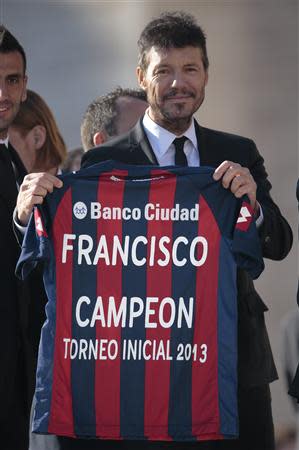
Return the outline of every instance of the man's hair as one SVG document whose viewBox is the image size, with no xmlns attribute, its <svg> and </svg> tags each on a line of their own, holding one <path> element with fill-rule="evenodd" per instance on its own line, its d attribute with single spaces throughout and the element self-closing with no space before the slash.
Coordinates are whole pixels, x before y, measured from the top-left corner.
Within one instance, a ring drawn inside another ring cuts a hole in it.
<svg viewBox="0 0 299 450">
<path fill-rule="evenodd" d="M 5 53 L 18 52 L 21 54 L 23 61 L 24 75 L 26 72 L 26 66 L 27 64 L 26 59 L 26 55 L 24 50 L 20 43 L 18 41 L 10 32 L 4 25 L 0 25 L 0 53 Z"/>
<path fill-rule="evenodd" d="M 119 98 L 126 97 L 132 97 L 146 102 L 146 93 L 140 89 L 133 89 L 117 87 L 115 90 L 105 95 L 99 97 L 90 103 L 84 115 L 81 126 L 81 136 L 82 144 L 85 150 L 85 151 L 93 147 L 94 147 L 93 138 L 96 133 L 101 131 L 105 131 L 109 137 L 115 136 L 117 133 L 117 120 L 119 116 L 119 112 L 116 103 Z"/>
<path fill-rule="evenodd" d="M 197 24 L 195 19 L 192 15 L 179 11 L 173 12 L 164 12 L 158 17 L 149 22 L 142 32 L 138 41 L 139 56 L 138 57 L 138 63 L 142 70 L 146 70 L 148 64 L 147 57 L 148 53 L 153 46 L 159 49 L 180 48 L 188 46 L 197 47 L 202 50 L 204 69 L 208 69 L 209 64 L 206 46 L 206 37 L 204 32 L 201 27 Z"/>
<path fill-rule="evenodd" d="M 20 104 L 20 108 L 11 126 L 17 129 L 24 138 L 35 126 L 40 125 L 44 127 L 46 131 L 46 137 L 45 142 L 41 148 L 37 152 L 33 171 L 46 171 L 54 167 L 59 167 L 67 156 L 67 149 L 52 112 L 42 97 L 32 90 L 27 90 L 27 97 L 25 101 Z"/>
</svg>

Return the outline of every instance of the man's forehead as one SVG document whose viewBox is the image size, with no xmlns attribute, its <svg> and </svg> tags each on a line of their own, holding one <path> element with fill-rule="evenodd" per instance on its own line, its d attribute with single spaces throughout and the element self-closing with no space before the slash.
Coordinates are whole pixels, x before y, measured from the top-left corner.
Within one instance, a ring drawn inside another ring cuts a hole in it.
<svg viewBox="0 0 299 450">
<path fill-rule="evenodd" d="M 147 52 L 146 56 L 148 63 L 152 62 L 156 62 L 158 63 L 173 56 L 175 59 L 178 55 L 188 58 L 201 58 L 202 60 L 203 54 L 201 47 L 195 46 L 173 47 L 167 47 L 165 48 L 156 46 L 152 46 Z"/>
<path fill-rule="evenodd" d="M 15 51 L 11 52 L 1 52 L 0 50 L 0 69 L 3 73 L 10 74 L 19 74 L 23 75 L 24 73 L 24 64 L 22 56 L 19 52 Z"/>
</svg>

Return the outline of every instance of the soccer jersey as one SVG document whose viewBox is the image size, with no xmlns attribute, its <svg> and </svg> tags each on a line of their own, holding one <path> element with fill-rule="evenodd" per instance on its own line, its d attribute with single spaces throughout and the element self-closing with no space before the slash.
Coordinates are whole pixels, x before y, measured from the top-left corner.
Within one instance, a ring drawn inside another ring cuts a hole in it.
<svg viewBox="0 0 299 450">
<path fill-rule="evenodd" d="M 47 319 L 42 329 L 37 372 L 33 426 L 35 432 L 77 437 L 94 437 L 106 439 L 197 440 L 232 438 L 238 436 L 237 391 L 237 310 L 236 269 L 239 265 L 255 278 L 264 270 L 260 246 L 250 204 L 245 199 L 237 199 L 211 176 L 215 170 L 207 167 L 193 168 L 178 167 L 128 166 L 109 161 L 62 177 L 64 186 L 48 195 L 43 205 L 36 207 L 25 237 L 17 272 L 23 279 L 39 262 L 43 262 L 44 282 L 48 300 L 46 308 Z"/>
</svg>

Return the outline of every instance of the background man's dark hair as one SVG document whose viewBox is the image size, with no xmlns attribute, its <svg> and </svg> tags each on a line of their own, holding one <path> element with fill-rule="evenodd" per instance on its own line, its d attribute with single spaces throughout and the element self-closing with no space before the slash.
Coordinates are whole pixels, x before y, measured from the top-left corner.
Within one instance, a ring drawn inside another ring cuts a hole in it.
<svg viewBox="0 0 299 450">
<path fill-rule="evenodd" d="M 149 22 L 142 32 L 138 41 L 139 54 L 138 61 L 139 66 L 145 71 L 147 67 L 147 54 L 152 47 L 155 47 L 160 49 L 181 48 L 188 46 L 198 47 L 202 50 L 204 67 L 207 71 L 209 64 L 206 46 L 206 38 L 205 34 L 192 15 L 179 11 L 174 12 L 167 12 L 163 13 L 158 17 Z"/>
<path fill-rule="evenodd" d="M 25 52 L 23 48 L 16 38 L 14 37 L 4 25 L 0 25 L 0 53 L 4 53 L 19 52 L 21 55 L 23 60 L 24 72 L 24 76 L 26 72 L 26 65 L 27 65 Z"/>
<path fill-rule="evenodd" d="M 116 89 L 106 95 L 101 96 L 95 99 L 88 107 L 84 115 L 81 126 L 81 138 L 84 149 L 89 149 L 94 146 L 93 137 L 98 131 L 105 131 L 107 135 L 111 137 L 117 135 L 117 121 L 119 113 L 116 102 L 121 97 L 131 97 L 145 101 L 146 101 L 146 93 L 142 90 L 117 87 Z"/>
</svg>

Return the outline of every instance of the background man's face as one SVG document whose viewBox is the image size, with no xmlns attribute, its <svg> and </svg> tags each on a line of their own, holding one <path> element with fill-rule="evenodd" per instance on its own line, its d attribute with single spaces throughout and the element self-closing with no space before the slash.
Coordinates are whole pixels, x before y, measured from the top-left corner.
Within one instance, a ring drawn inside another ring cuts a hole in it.
<svg viewBox="0 0 299 450">
<path fill-rule="evenodd" d="M 26 88 L 27 78 L 24 74 L 23 60 L 21 54 L 17 52 L 5 53 L 0 53 L 0 138 L 6 138 L 8 128 L 15 117 L 19 109 L 20 103 L 26 99 Z"/>
<path fill-rule="evenodd" d="M 120 97 L 117 99 L 116 104 L 118 111 L 118 116 L 116 125 L 117 131 L 117 136 L 128 131 L 135 125 L 138 120 L 144 113 L 148 106 L 147 102 L 140 99 L 128 96 Z"/>
<path fill-rule="evenodd" d="M 204 99 L 205 92 L 208 76 L 203 64 L 201 48 L 188 46 L 181 48 L 160 49 L 152 47 L 147 56 L 148 66 L 144 72 L 141 68 L 137 68 L 137 74 L 140 86 L 146 90 L 149 104 L 149 115 L 155 122 L 163 126 L 166 123 L 179 121 L 189 124 L 192 116 L 202 103 Z"/>
</svg>

